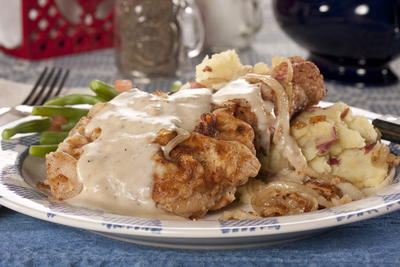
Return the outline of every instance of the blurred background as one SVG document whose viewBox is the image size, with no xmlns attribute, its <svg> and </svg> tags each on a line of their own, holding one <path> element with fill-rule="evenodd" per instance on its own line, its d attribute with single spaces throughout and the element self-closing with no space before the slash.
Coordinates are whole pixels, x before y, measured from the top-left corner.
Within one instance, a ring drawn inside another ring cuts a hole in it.
<svg viewBox="0 0 400 267">
<path fill-rule="evenodd" d="M 65 87 L 85 87 L 94 78 L 110 83 L 122 77 L 131 79 L 143 89 L 152 90 L 167 90 L 175 80 L 189 80 L 193 78 L 195 65 L 199 63 L 205 55 L 227 49 L 237 49 L 244 64 L 254 64 L 261 61 L 270 63 L 271 56 L 301 56 L 315 61 L 328 81 L 329 94 L 327 100 L 332 101 L 345 100 L 350 104 L 382 113 L 397 113 L 396 99 L 400 97 L 396 74 L 400 69 L 400 60 L 395 60 L 400 50 L 398 20 L 399 9 L 396 1 L 384 0 L 367 1 L 355 0 L 338 2 L 333 1 L 277 0 L 167 0 L 22 0 L 14 1 L 0 0 L 2 8 L 0 19 L 0 79 L 32 84 L 47 65 L 70 69 L 70 76 L 66 82 Z M 2 92 L 0 88 L 1 99 L 6 97 Z"/>
</svg>

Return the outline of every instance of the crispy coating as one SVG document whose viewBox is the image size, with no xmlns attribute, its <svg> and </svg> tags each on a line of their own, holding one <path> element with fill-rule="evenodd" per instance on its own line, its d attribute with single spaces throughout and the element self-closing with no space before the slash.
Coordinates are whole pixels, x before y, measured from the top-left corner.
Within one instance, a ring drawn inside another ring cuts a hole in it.
<svg viewBox="0 0 400 267">
<path fill-rule="evenodd" d="M 78 181 L 77 176 L 76 164 L 83 151 L 83 146 L 92 142 L 99 137 L 101 133 L 101 129 L 95 129 L 89 134 L 85 134 L 85 128 L 90 121 L 105 105 L 101 103 L 96 105 L 92 108 L 87 116 L 81 118 L 77 124 L 70 132 L 68 137 L 63 142 L 59 144 L 57 151 L 46 155 L 46 178 L 43 183 L 38 185 L 40 187 L 47 186 L 53 198 L 60 200 L 71 198 L 77 195 L 81 192 L 83 185 Z"/>
<path fill-rule="evenodd" d="M 256 154 L 256 151 L 253 142 L 255 136 L 253 128 L 247 123 L 239 119 L 234 117 L 228 109 L 224 108 L 221 108 L 213 111 L 217 118 L 216 129 L 218 130 L 216 138 L 220 140 L 231 141 L 237 141 L 243 144 L 254 154 Z"/>
<path fill-rule="evenodd" d="M 320 100 L 326 95 L 327 91 L 324 85 L 323 77 L 318 68 L 315 64 L 300 57 L 295 56 L 287 58 L 292 64 L 293 74 L 290 81 L 287 80 L 289 75 L 288 71 L 289 71 L 288 65 L 285 60 L 271 70 L 271 75 L 281 83 L 284 87 L 289 99 L 290 113 L 292 115 L 297 113 L 319 103 Z M 264 100 L 275 102 L 275 96 L 274 91 L 264 87 L 263 94 Z"/>
<path fill-rule="evenodd" d="M 181 216 L 192 218 L 199 218 L 203 216 L 210 210 L 220 209 L 233 201 L 237 186 L 245 184 L 249 178 L 257 175 L 261 165 L 255 156 L 254 137 L 254 130 L 248 123 L 233 116 L 240 106 L 233 102 L 228 101 L 210 113 L 202 114 L 200 121 L 194 131 L 187 140 L 179 144 L 170 154 L 171 160 L 167 160 L 161 151 L 155 156 L 156 170 L 154 174 L 153 195 L 153 200 L 163 209 Z M 174 137 L 174 131 L 162 130 L 156 140 L 162 141 L 165 146 L 166 136 Z"/>
<path fill-rule="evenodd" d="M 78 181 L 76 168 L 77 160 L 73 157 L 67 153 L 58 151 L 51 153 L 46 156 L 46 170 L 47 178 L 43 184 L 49 187 L 53 197 L 60 200 L 67 199 L 72 197 L 80 193 L 82 186 Z"/>
<path fill-rule="evenodd" d="M 257 151 L 265 154 L 265 152 L 260 144 L 261 137 L 259 132 L 254 132 L 254 129 L 257 129 L 258 125 L 257 124 L 257 118 L 250 105 L 245 99 L 234 99 L 225 102 L 217 106 L 215 110 L 222 108 L 224 108 L 224 111 L 230 114 L 237 119 L 242 121 L 250 125 L 253 130 L 255 137 L 253 142 Z M 249 143 L 242 139 L 240 140 L 236 140 L 245 144 L 253 151 L 252 146 L 249 146 Z M 273 125 L 271 125 L 270 131 L 273 132 Z M 230 140 L 228 139 L 222 139 L 225 140 Z M 237 134 L 234 136 L 238 136 Z"/>
<path fill-rule="evenodd" d="M 252 108 L 250 104 L 244 99 L 232 99 L 234 100 L 230 100 L 223 103 L 219 106 L 214 109 L 223 108 L 225 108 L 236 118 L 245 122 L 254 128 L 258 127 L 257 126 L 257 118 L 255 114 L 252 110 Z"/>
<path fill-rule="evenodd" d="M 170 153 L 171 161 L 166 159 L 163 155 L 161 151 L 155 155 L 155 171 L 153 177 L 153 199 L 160 208 L 178 215 L 190 218 L 199 218 L 203 216 L 210 210 L 215 210 L 223 207 L 232 202 L 235 198 L 236 187 L 247 182 L 249 178 L 257 175 L 260 167 L 260 163 L 251 151 L 244 145 L 236 141 L 228 141 L 218 140 L 214 138 L 197 133 L 193 133 L 187 140 L 181 143 Z"/>
<path fill-rule="evenodd" d="M 207 136 L 213 137 L 219 140 L 232 141 L 237 141 L 243 144 L 252 151 L 254 155 L 256 152 L 253 142 L 255 136 L 253 128 L 249 124 L 242 120 L 235 117 L 234 112 L 235 110 L 230 107 L 222 107 L 216 109 L 211 113 L 206 113 L 201 116 L 201 120 L 195 130 L 197 132 Z"/>
<path fill-rule="evenodd" d="M 212 113 L 205 113 L 201 115 L 199 124 L 196 126 L 195 131 L 201 134 L 211 137 L 215 137 L 217 133 L 217 117 Z"/>
<path fill-rule="evenodd" d="M 291 99 L 291 115 L 305 109 L 308 107 L 318 104 L 321 99 L 326 96 L 327 92 L 323 81 L 323 77 L 318 68 L 313 62 L 307 61 L 300 57 L 296 56 L 288 58 L 292 62 L 293 72 L 293 90 Z"/>
</svg>

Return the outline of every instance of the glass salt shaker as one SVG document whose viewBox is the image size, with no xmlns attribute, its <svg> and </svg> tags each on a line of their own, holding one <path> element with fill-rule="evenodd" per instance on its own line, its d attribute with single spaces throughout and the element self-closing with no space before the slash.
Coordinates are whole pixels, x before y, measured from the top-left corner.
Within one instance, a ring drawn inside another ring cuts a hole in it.
<svg viewBox="0 0 400 267">
<path fill-rule="evenodd" d="M 115 35 L 116 59 L 117 65 L 121 73 L 126 77 L 132 78 L 136 83 L 146 83 L 155 79 L 176 76 L 180 75 L 184 64 L 187 59 L 197 56 L 200 53 L 204 43 L 205 36 L 202 19 L 194 0 L 116 0 L 115 17 Z M 187 42 L 187 36 L 188 31 L 192 37 L 191 42 Z"/>
</svg>

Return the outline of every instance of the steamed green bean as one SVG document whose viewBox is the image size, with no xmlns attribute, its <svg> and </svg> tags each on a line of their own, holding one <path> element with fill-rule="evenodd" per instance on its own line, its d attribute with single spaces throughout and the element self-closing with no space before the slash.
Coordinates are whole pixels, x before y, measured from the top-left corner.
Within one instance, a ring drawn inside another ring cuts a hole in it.
<svg viewBox="0 0 400 267">
<path fill-rule="evenodd" d="M 90 82 L 89 87 L 97 96 L 104 99 L 108 101 L 112 99 L 120 93 L 115 89 L 115 88 L 110 85 L 103 82 L 96 80 L 94 80 Z"/>
<path fill-rule="evenodd" d="M 69 120 L 78 118 L 78 119 L 84 116 L 86 116 L 89 110 L 88 109 L 84 109 L 68 107 L 43 106 L 37 106 L 32 109 L 32 115 L 44 116 L 51 117 L 59 115 L 63 116 L 67 119 Z"/>
<path fill-rule="evenodd" d="M 40 140 L 39 138 L 40 145 L 52 145 L 52 144 L 56 145 L 60 143 L 68 136 L 68 132 L 59 132 L 49 131 L 45 131 L 40 134 Z"/>
<path fill-rule="evenodd" d="M 2 133 L 2 137 L 5 141 L 9 139 L 13 136 L 19 133 L 28 133 L 41 132 L 46 130 L 49 129 L 50 125 L 51 125 L 51 121 L 48 117 L 44 119 L 33 120 L 29 121 L 23 122 L 11 128 L 5 129 L 4 129 Z"/>
<path fill-rule="evenodd" d="M 51 152 L 57 151 L 56 150 L 58 146 L 59 145 L 31 145 L 29 149 L 29 154 L 33 156 L 42 157 L 43 157 L 47 154 Z"/>
<path fill-rule="evenodd" d="M 72 95 L 68 95 L 54 98 L 48 101 L 43 105 L 46 106 L 62 106 L 69 105 L 88 104 L 93 105 L 98 103 L 105 102 L 106 102 L 106 100 L 98 96 L 89 95 L 85 94 L 70 94 Z"/>
<path fill-rule="evenodd" d="M 31 145 L 29 151 L 30 155 L 42 157 L 48 153 L 56 150 L 59 143 L 60 143 L 68 136 L 68 132 L 77 124 L 81 117 L 85 116 L 89 113 L 89 109 L 66 107 L 72 105 L 87 104 L 92 105 L 103 102 L 109 101 L 120 93 L 112 86 L 97 80 L 93 80 L 88 87 L 97 95 L 81 94 L 73 94 L 64 96 L 56 97 L 48 101 L 42 106 L 33 107 L 31 115 L 47 117 L 46 118 L 28 121 L 19 124 L 11 128 L 3 130 L 2 137 L 6 141 L 16 134 L 21 133 L 31 133 L 40 132 L 40 145 Z M 49 130 L 52 126 L 52 122 L 64 132 L 54 132 Z M 61 116 L 65 118 L 66 122 L 62 119 L 60 124 L 65 123 L 62 125 L 57 124 L 58 120 L 55 119 L 56 116 Z"/>
</svg>

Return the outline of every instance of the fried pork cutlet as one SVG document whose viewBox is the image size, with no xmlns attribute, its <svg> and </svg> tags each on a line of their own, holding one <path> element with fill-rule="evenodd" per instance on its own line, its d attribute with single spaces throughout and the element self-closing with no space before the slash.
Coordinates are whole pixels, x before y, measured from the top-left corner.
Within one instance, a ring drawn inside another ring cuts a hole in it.
<svg viewBox="0 0 400 267">
<path fill-rule="evenodd" d="M 154 156 L 155 166 L 153 181 L 153 200 L 164 210 L 186 217 L 197 218 L 206 214 L 208 210 L 214 210 L 225 206 L 233 201 L 236 187 L 247 182 L 250 177 L 255 177 L 258 173 L 260 164 L 255 156 L 254 139 L 254 130 L 249 124 L 233 116 L 233 109 L 220 108 L 211 113 L 202 114 L 195 132 L 190 137 L 171 151 L 168 159 L 160 152 Z M 99 137 L 101 130 L 97 128 L 88 135 L 85 131 L 85 127 L 102 107 L 94 107 L 87 117 L 83 118 L 71 132 L 68 138 L 61 143 L 57 151 L 46 155 L 47 178 L 43 184 L 50 188 L 53 197 L 60 200 L 71 198 L 79 194 L 82 189 L 82 184 L 78 181 L 76 166 L 85 145 L 91 143 Z M 173 131 L 162 130 L 154 142 L 164 146 L 177 135 Z"/>
<path fill-rule="evenodd" d="M 235 118 L 227 108 L 219 108 L 210 113 L 203 114 L 201 122 L 187 140 L 177 145 L 170 153 L 170 159 L 166 159 L 161 151 L 155 155 L 156 168 L 154 173 L 153 198 L 159 207 L 170 212 L 186 217 L 197 218 L 204 216 L 210 210 L 217 210 L 229 204 L 234 200 L 237 187 L 246 183 L 250 177 L 256 177 L 261 166 L 255 155 L 255 149 L 253 144 L 254 132 L 251 126 L 242 120 Z"/>
<path fill-rule="evenodd" d="M 290 110 L 289 111 L 290 115 L 298 113 L 306 109 L 319 103 L 322 98 L 326 96 L 327 91 L 324 85 L 323 77 L 318 68 L 315 64 L 300 57 L 294 56 L 296 57 L 291 57 L 279 63 L 271 69 L 270 75 L 276 79 L 283 86 L 288 97 Z M 263 87 L 263 99 L 275 103 L 276 101 L 275 92 L 270 88 L 262 84 L 259 85 Z M 255 78 L 248 78 L 249 81 L 253 83 L 259 83 Z M 288 71 L 291 67 L 292 71 Z M 289 68 L 288 64 L 292 65 Z"/>
<path fill-rule="evenodd" d="M 260 165 L 257 159 L 245 145 L 235 141 L 225 141 L 202 135 L 194 132 L 187 140 L 179 144 L 170 154 L 171 160 L 167 160 L 164 156 L 161 151 L 155 155 L 155 166 L 153 190 L 152 196 L 158 207 L 178 215 L 191 218 L 198 218 L 203 216 L 210 210 L 217 210 L 231 203 L 235 198 L 235 194 L 237 186 L 245 184 L 250 177 L 255 177 L 258 173 Z"/>
</svg>

